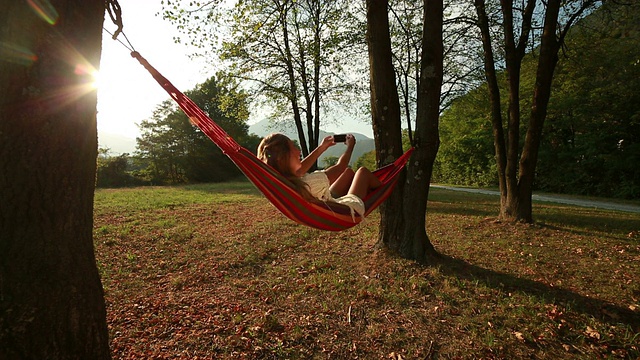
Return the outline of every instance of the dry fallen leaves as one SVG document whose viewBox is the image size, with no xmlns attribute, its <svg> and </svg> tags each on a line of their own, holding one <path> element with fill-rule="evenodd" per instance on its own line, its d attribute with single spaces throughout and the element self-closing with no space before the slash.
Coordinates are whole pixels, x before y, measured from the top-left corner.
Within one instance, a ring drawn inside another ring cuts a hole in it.
<svg viewBox="0 0 640 360">
<path fill-rule="evenodd" d="M 589 326 L 587 326 L 587 328 L 585 332 L 584 332 L 586 336 L 587 336 L 594 339 L 600 340 L 601 336 L 601 334 L 597 331 Z"/>
</svg>

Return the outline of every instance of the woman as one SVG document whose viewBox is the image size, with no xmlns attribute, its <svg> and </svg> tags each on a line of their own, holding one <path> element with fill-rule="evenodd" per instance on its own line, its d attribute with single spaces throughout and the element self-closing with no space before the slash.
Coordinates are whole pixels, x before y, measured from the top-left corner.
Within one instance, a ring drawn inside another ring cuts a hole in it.
<svg viewBox="0 0 640 360">
<path fill-rule="evenodd" d="M 354 172 L 348 165 L 356 142 L 354 135 L 348 134 L 345 141 L 347 147 L 336 164 L 326 169 L 307 174 L 309 170 L 325 150 L 336 144 L 332 135 L 324 138 L 319 146 L 311 152 L 308 156 L 301 160 L 301 151 L 286 135 L 274 133 L 265 137 L 259 145 L 257 154 L 258 158 L 269 165 L 293 183 L 297 191 L 309 200 L 316 199 L 335 202 L 346 205 L 350 208 L 353 216 L 354 211 L 363 217 L 366 208 L 362 200 L 369 191 L 380 186 L 381 182 L 367 169 L 363 167 Z"/>
</svg>

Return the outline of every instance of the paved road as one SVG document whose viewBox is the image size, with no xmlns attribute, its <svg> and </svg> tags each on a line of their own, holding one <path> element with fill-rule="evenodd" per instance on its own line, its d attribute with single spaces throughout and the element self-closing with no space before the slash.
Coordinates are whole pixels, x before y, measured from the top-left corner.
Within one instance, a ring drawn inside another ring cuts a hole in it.
<svg viewBox="0 0 640 360">
<path fill-rule="evenodd" d="M 595 201 L 572 199 L 546 195 L 540 195 L 532 194 L 532 201 L 548 202 L 572 205 L 584 207 L 603 209 L 620 211 L 636 213 L 640 213 L 640 206 L 635 205 L 601 201 Z M 490 195 L 499 195 L 498 191 L 479 189 L 455 187 L 439 185 L 433 185 L 432 183 L 431 187 L 456 191 L 460 191 L 483 194 Z"/>
</svg>

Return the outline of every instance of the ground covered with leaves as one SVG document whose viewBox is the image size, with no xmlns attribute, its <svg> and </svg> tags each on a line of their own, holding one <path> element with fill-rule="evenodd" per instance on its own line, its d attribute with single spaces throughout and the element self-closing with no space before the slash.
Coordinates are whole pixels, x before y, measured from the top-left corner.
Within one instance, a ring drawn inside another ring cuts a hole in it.
<svg viewBox="0 0 640 360">
<path fill-rule="evenodd" d="M 535 225 L 509 224 L 497 221 L 498 198 L 433 189 L 428 203 L 427 230 L 432 243 L 442 256 L 426 266 L 404 260 L 376 247 L 379 216 L 375 212 L 363 225 L 338 233 L 319 231 L 295 224 L 283 216 L 247 183 L 196 186 L 100 190 L 96 194 L 94 234 L 97 260 L 104 288 L 113 359 L 365 359 L 598 359 L 603 358 L 638 359 L 640 355 L 640 215 L 546 204 L 534 205 Z"/>
</svg>

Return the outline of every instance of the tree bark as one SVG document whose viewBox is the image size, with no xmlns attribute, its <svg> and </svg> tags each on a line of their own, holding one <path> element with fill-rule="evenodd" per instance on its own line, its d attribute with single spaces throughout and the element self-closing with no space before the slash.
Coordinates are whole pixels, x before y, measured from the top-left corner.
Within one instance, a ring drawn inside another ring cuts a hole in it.
<svg viewBox="0 0 640 360">
<path fill-rule="evenodd" d="M 501 108 L 500 91 L 498 83 L 491 40 L 488 17 L 486 11 L 485 0 L 475 0 L 475 4 L 482 41 L 485 61 L 484 62 L 485 76 L 488 86 L 489 97 L 491 112 L 492 132 L 494 140 L 494 149 L 498 172 L 498 181 L 501 200 L 506 200 L 507 190 L 507 182 L 505 173 L 507 160 L 505 140 L 503 126 L 503 120 Z"/>
<path fill-rule="evenodd" d="M 0 86 L 0 359 L 110 359 L 103 292 L 96 264 L 92 240 L 93 218 L 93 202 L 97 149 L 96 110 L 96 91 L 89 84 L 91 70 L 98 67 L 101 51 L 101 40 L 104 0 L 61 0 L 49 2 L 4 1 L 0 2 L 0 39 L 1 47 Z"/>
<path fill-rule="evenodd" d="M 376 159 L 378 167 L 392 162 L 402 155 L 401 126 L 400 104 L 396 86 L 395 72 L 393 68 L 388 13 L 388 0 L 367 0 L 367 41 L 369 54 L 370 74 L 371 107 L 374 137 L 376 148 Z M 401 178 L 396 188 L 389 198 L 380 207 L 381 220 L 379 232 L 378 245 L 387 247 L 393 250 L 399 250 L 404 228 L 404 220 L 402 214 L 402 194 L 405 182 Z"/>
<path fill-rule="evenodd" d="M 298 93 L 293 62 L 293 57 L 289 41 L 289 33 L 287 19 L 289 12 L 289 8 L 287 4 L 279 4 L 282 6 L 279 7 L 280 15 L 279 21 L 282 28 L 284 49 L 284 60 L 291 93 L 289 101 L 290 101 L 294 115 L 294 121 L 298 135 L 298 140 L 303 156 L 307 156 L 311 150 L 308 146 L 304 134 L 305 134 L 300 111 L 300 106 L 298 102 Z"/>
<path fill-rule="evenodd" d="M 407 176 L 404 201 L 404 209 L 405 227 L 400 249 L 401 255 L 406 258 L 413 259 L 420 262 L 427 262 L 429 257 L 438 255 L 430 242 L 426 230 L 426 217 L 429 187 L 435 161 L 439 146 L 439 126 L 440 100 L 443 77 L 443 39 L 442 35 L 443 13 L 443 0 L 424 0 L 424 12 L 421 68 L 418 89 L 416 127 L 416 148 L 407 167 Z"/>
<path fill-rule="evenodd" d="M 519 151 L 520 135 L 520 83 L 521 63 L 522 57 L 516 50 L 514 30 L 513 4 L 511 0 L 500 0 L 503 18 L 503 29 L 508 97 L 507 122 L 508 123 L 507 132 L 508 140 L 506 144 L 507 153 L 505 170 L 506 188 L 506 199 L 501 199 L 501 217 L 506 218 L 510 218 L 517 208 L 517 171 Z"/>
<path fill-rule="evenodd" d="M 529 124 L 520 161 L 518 192 L 518 200 L 515 218 L 527 222 L 533 222 L 532 205 L 532 195 L 534 178 L 544 121 L 546 117 L 548 105 L 551 94 L 551 89 L 554 71 L 557 63 L 560 44 L 556 37 L 557 26 L 560 4 L 560 0 L 550 0 L 547 4 L 545 19 L 540 49 L 533 100 Z"/>
</svg>

